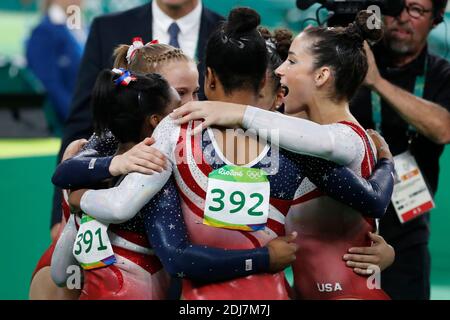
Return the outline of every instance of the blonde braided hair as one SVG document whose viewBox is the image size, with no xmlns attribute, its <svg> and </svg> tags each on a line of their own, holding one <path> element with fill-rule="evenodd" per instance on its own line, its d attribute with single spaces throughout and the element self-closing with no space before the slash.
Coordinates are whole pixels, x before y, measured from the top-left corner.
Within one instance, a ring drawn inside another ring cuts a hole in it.
<svg viewBox="0 0 450 320">
<path fill-rule="evenodd" d="M 137 49 L 132 59 L 129 64 L 126 58 L 127 53 L 130 46 L 128 45 L 121 45 L 115 49 L 114 54 L 115 61 L 114 62 L 114 68 L 124 68 L 131 71 L 139 73 L 149 73 L 158 72 L 168 63 L 175 61 L 194 61 L 179 49 L 165 44 L 155 43 L 157 44 L 148 44 L 141 48 Z"/>
</svg>

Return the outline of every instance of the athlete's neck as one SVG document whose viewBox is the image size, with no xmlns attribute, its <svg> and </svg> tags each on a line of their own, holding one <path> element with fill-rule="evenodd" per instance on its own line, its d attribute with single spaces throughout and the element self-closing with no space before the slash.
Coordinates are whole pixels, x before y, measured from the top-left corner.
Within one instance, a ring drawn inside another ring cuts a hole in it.
<svg viewBox="0 0 450 320">
<path fill-rule="evenodd" d="M 217 143 L 223 154 L 229 161 L 237 165 L 244 165 L 249 163 L 259 156 L 265 146 L 265 141 L 259 141 L 257 137 L 245 133 L 241 130 L 235 131 L 230 135 L 231 131 L 221 128 L 222 134 L 220 135 L 215 135 Z M 208 98 L 218 101 L 248 105 L 257 105 L 257 97 L 253 92 L 246 90 L 236 90 L 229 94 L 218 94 Z M 226 114 L 226 109 L 222 111 Z"/>
<path fill-rule="evenodd" d="M 221 95 L 219 101 L 220 101 L 239 104 L 246 105 L 257 105 L 257 101 L 258 101 L 257 97 L 253 92 L 246 90 L 236 90 L 231 93 L 232 94 Z"/>
<path fill-rule="evenodd" d="M 357 122 L 356 120 L 350 112 L 349 107 L 348 101 L 344 100 L 337 102 L 333 101 L 329 99 L 316 97 L 308 106 L 307 110 L 308 118 L 312 121 L 323 125 L 328 124 L 336 123 L 342 121 L 346 121 Z"/>
<path fill-rule="evenodd" d="M 227 94 L 222 90 L 218 90 L 211 95 L 207 98 L 212 101 L 218 101 L 237 104 L 246 105 L 256 106 L 258 101 L 258 97 L 253 92 L 246 90 L 235 90 L 231 93 Z M 226 114 L 226 109 L 222 111 Z M 234 127 L 233 129 L 240 128 L 238 127 Z"/>
</svg>

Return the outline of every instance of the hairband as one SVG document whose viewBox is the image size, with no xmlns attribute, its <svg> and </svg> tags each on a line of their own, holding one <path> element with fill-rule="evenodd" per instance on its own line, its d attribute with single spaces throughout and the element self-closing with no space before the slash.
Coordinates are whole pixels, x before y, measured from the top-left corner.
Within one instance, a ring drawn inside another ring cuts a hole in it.
<svg viewBox="0 0 450 320">
<path fill-rule="evenodd" d="M 140 49 L 145 46 L 150 45 L 157 44 L 160 42 L 157 40 L 153 40 L 149 42 L 144 45 L 143 41 L 141 37 L 136 37 L 132 39 L 132 43 L 128 49 L 126 57 L 128 64 L 131 64 L 131 62 L 133 59 L 136 53 L 136 51 Z"/>
<path fill-rule="evenodd" d="M 117 74 L 121 76 L 115 80 L 114 79 L 114 83 L 117 85 L 115 86 L 128 86 L 131 81 L 136 81 L 137 79 L 136 77 L 131 74 L 131 72 L 122 68 L 119 69 L 115 68 L 111 70 L 113 71 L 112 72 Z"/>
<path fill-rule="evenodd" d="M 128 49 L 126 57 L 128 64 L 131 64 L 131 62 L 135 55 L 136 51 L 144 46 L 142 39 L 143 38 L 138 37 L 134 37 L 136 38 L 133 38 L 132 43 Z"/>
<path fill-rule="evenodd" d="M 266 47 L 269 53 L 271 54 L 277 50 L 276 45 L 274 41 L 270 38 L 265 41 L 266 45 Z"/>
<path fill-rule="evenodd" d="M 221 41 L 222 39 L 223 44 L 225 44 L 229 42 L 235 45 L 240 49 L 246 48 L 245 47 L 244 41 L 249 41 L 249 39 L 245 38 L 240 38 L 237 40 L 231 37 L 229 37 L 224 33 L 222 36 Z"/>
</svg>

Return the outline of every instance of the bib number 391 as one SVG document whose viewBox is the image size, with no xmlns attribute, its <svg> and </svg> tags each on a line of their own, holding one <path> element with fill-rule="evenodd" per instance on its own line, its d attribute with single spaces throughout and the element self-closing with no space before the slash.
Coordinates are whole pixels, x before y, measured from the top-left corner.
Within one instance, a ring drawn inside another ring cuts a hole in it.
<svg viewBox="0 0 450 320">
<path fill-rule="evenodd" d="M 108 226 L 87 215 L 83 215 L 78 233 L 74 244 L 73 253 L 75 257 L 82 267 L 87 270 L 104 267 L 112 264 L 116 262 L 116 260 L 107 232 Z"/>
<path fill-rule="evenodd" d="M 232 166 L 225 166 L 210 173 L 208 181 L 208 186 L 206 198 L 203 223 L 211 226 L 229 229 L 249 231 L 256 231 L 264 228 L 268 218 L 270 193 L 270 185 L 264 172 L 259 169 L 247 168 Z"/>
</svg>

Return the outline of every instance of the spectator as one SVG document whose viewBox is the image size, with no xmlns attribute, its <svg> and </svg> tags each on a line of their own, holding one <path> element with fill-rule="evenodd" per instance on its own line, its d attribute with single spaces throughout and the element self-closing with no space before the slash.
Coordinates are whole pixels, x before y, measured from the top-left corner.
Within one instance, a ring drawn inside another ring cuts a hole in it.
<svg viewBox="0 0 450 320">
<path fill-rule="evenodd" d="M 416 160 L 432 195 L 436 192 L 439 172 L 439 160 L 445 145 L 450 142 L 450 64 L 445 60 L 429 53 L 427 49 L 427 39 L 431 30 L 443 20 L 447 0 L 405 0 L 406 7 L 398 17 L 385 17 L 385 40 L 371 50 L 367 44 L 366 49 L 369 62 L 369 70 L 364 86 L 353 100 L 351 106 L 351 111 L 362 125 L 367 128 L 375 128 L 382 132 L 394 155 L 402 154 L 409 150 Z M 430 299 L 430 256 L 428 248 L 429 234 L 429 213 L 419 215 L 415 218 L 402 224 L 392 204 L 380 224 L 381 235 L 395 248 L 396 256 L 394 264 L 382 274 L 382 288 L 394 299 Z"/>
<path fill-rule="evenodd" d="M 72 93 L 75 86 L 75 75 L 78 69 L 81 59 L 82 54 L 83 38 L 80 34 L 81 30 L 73 31 L 68 28 L 66 23 L 67 19 L 66 10 L 71 5 L 75 5 L 80 6 L 81 0 L 46 0 L 43 5 L 44 15 L 41 21 L 33 30 L 29 39 L 26 44 L 26 55 L 28 62 L 28 66 L 31 70 L 42 83 L 47 92 L 50 103 L 56 116 L 56 123 L 50 123 L 53 132 L 61 131 L 62 124 L 68 116 Z"/>
</svg>

